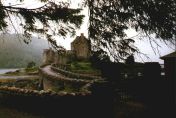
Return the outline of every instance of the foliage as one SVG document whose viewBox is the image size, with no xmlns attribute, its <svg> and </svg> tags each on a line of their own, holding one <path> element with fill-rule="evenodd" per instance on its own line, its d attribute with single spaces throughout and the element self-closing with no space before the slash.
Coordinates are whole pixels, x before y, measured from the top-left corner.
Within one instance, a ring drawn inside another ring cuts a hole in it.
<svg viewBox="0 0 176 118">
<path fill-rule="evenodd" d="M 91 41 L 92 39 L 94 46 L 95 44 L 95 49 L 100 49 L 98 48 L 104 49 L 103 51 L 107 52 L 117 61 L 126 57 L 139 50 L 133 45 L 134 39 L 128 37 L 125 31 L 132 28 L 146 36 L 149 36 L 154 33 L 157 38 L 162 38 L 165 42 L 165 40 L 174 41 L 176 34 L 176 0 L 84 0 L 86 5 L 89 7 L 89 37 Z"/>
<path fill-rule="evenodd" d="M 125 61 L 126 64 L 134 64 L 135 62 L 134 57 L 135 56 L 131 55 L 130 56 L 129 55 Z"/>
<path fill-rule="evenodd" d="M 27 64 L 27 68 L 32 68 L 36 66 L 36 63 L 33 61 L 32 61 Z"/>
<path fill-rule="evenodd" d="M 25 74 L 29 74 L 28 75 L 30 74 L 33 75 L 38 74 L 38 68 L 39 67 L 35 66 L 31 68 L 26 68 L 25 70 Z"/>
<path fill-rule="evenodd" d="M 5 31 L 8 26 L 11 25 L 15 28 L 16 32 L 17 30 L 12 20 L 12 16 L 16 17 L 19 21 L 21 23 L 17 25 L 24 29 L 24 35 L 28 38 L 30 38 L 32 33 L 36 33 L 39 34 L 44 35 L 51 44 L 51 45 L 57 49 L 63 48 L 59 46 L 57 46 L 56 42 L 53 38 L 53 36 L 65 36 L 69 33 L 72 35 L 76 34 L 75 33 L 75 29 L 80 27 L 80 25 L 84 16 L 80 14 L 81 9 L 75 9 L 69 8 L 69 3 L 67 2 L 59 2 L 51 0 L 35 0 L 42 3 L 44 4 L 44 5 L 37 8 L 26 8 L 21 6 L 17 4 L 13 5 L 4 5 L 6 1 L 0 1 L 0 16 L 1 14 L 0 21 L 0 31 Z M 25 0 L 17 0 L 17 1 L 22 3 Z M 27 43 L 31 42 L 29 41 L 31 40 L 23 40 Z M 10 24 L 6 21 L 10 21 L 11 24 Z"/>
<path fill-rule="evenodd" d="M 92 67 L 99 69 L 101 69 L 101 64 L 103 63 L 107 63 L 111 62 L 109 56 L 104 52 L 103 54 L 103 50 L 99 49 L 101 50 L 93 51 L 92 52 L 92 56 L 90 57 L 90 61 L 92 65 Z"/>
<path fill-rule="evenodd" d="M 127 36 L 126 31 L 132 28 L 146 36 L 149 36 L 154 33 L 157 38 L 161 38 L 165 41 L 166 40 L 172 41 L 175 39 L 176 31 L 176 0 L 83 0 L 85 4 L 83 5 L 87 5 L 89 9 L 89 38 L 92 42 L 94 50 L 98 50 L 101 49 L 101 52 L 110 55 L 117 61 L 124 60 L 124 58 L 134 53 L 140 51 L 134 45 L 134 39 Z M 69 3 L 65 2 L 57 2 L 57 0 L 35 0 L 44 3 L 44 5 L 40 7 L 32 9 L 22 7 L 18 5 L 12 5 L 6 6 L 0 1 L 0 16 L 1 14 L 0 23 L 0 30 L 5 31 L 9 24 L 8 24 L 7 20 L 12 22 L 11 16 L 14 16 L 19 19 L 23 19 L 18 25 L 24 29 L 24 33 L 26 37 L 30 37 L 32 33 L 37 33 L 45 36 L 55 49 L 62 49 L 62 46 L 57 46 L 56 41 L 52 38 L 55 36 L 65 36 L 69 33 L 74 36 L 75 32 L 75 29 L 80 27 L 82 20 L 84 16 L 80 14 L 81 9 L 73 9 L 69 8 Z M 26 44 L 31 40 L 25 40 Z M 25 0 L 16 0 L 22 2 Z M 38 23 L 39 25 L 35 25 Z"/>
</svg>

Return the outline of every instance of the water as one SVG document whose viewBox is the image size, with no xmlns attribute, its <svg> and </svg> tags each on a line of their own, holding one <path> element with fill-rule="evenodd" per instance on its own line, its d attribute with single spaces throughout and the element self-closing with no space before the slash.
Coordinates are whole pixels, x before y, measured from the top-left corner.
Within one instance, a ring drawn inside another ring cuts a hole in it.
<svg viewBox="0 0 176 118">
<path fill-rule="evenodd" d="M 0 74 L 5 74 L 7 72 L 13 72 L 19 69 L 0 69 Z"/>
</svg>

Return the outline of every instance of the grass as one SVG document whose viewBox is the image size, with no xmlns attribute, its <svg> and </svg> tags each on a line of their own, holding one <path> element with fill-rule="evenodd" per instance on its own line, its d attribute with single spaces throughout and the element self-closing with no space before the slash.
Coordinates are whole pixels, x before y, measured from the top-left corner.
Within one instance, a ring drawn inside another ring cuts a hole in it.
<svg viewBox="0 0 176 118">
<path fill-rule="evenodd" d="M 115 109 L 115 117 L 118 118 L 144 118 L 145 112 L 145 106 L 143 104 L 136 102 L 128 102 L 119 104 L 118 105 L 117 107 L 119 107 Z"/>
<path fill-rule="evenodd" d="M 11 79 L 0 79 L 0 83 L 6 83 L 11 82 L 15 82 L 17 80 Z"/>
<path fill-rule="evenodd" d="M 0 74 L 2 75 L 5 76 L 17 76 L 30 75 L 38 74 L 38 67 L 34 67 L 30 68 L 20 69 L 13 72 L 8 72 L 4 74 Z"/>
<path fill-rule="evenodd" d="M 39 78 L 37 77 L 38 78 L 34 77 L 30 77 L 29 75 L 29 78 L 23 79 L 15 79 L 1 78 L 0 81 L 0 86 L 10 86 L 8 87 L 14 86 L 19 88 L 32 89 L 38 89 L 37 86 L 38 88 Z M 14 72 L 8 72 L 4 74 L 0 74 L 3 76 L 22 76 L 27 75 L 28 77 L 29 73 L 31 73 L 38 71 L 38 67 L 36 67 L 32 68 L 20 69 Z M 31 75 L 33 74 L 29 74 Z"/>
<path fill-rule="evenodd" d="M 38 67 L 34 67 L 30 68 L 27 68 L 25 69 L 26 73 L 33 72 L 34 72 L 38 71 Z"/>
<path fill-rule="evenodd" d="M 95 70 L 91 67 L 91 63 L 87 62 L 73 62 L 71 65 L 71 70 Z"/>
<path fill-rule="evenodd" d="M 7 86 L 11 87 L 14 86 L 19 88 L 30 89 L 34 90 L 38 89 L 39 79 L 33 78 L 28 79 L 17 80 L 11 79 L 0 79 L 0 86 Z"/>
<path fill-rule="evenodd" d="M 16 109 L 4 107 L 2 106 L 0 106 L 0 118 L 43 118 L 45 117 L 34 115 L 29 113 L 16 110 Z"/>
<path fill-rule="evenodd" d="M 82 73 L 84 74 L 89 73 L 87 74 L 92 73 L 100 73 L 100 71 L 92 67 L 91 63 L 89 62 L 72 62 L 70 65 L 70 66 L 69 70 L 73 72 Z"/>
</svg>

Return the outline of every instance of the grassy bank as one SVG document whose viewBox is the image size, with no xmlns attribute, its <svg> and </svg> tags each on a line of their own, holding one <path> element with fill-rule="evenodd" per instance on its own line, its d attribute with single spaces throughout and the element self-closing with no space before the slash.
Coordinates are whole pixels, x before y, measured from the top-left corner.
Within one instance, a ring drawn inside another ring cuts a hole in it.
<svg viewBox="0 0 176 118">
<path fill-rule="evenodd" d="M 8 72 L 4 74 L 2 74 L 0 75 L 7 76 L 17 76 L 30 75 L 37 75 L 38 73 L 38 67 L 34 67 L 30 68 L 26 68 L 17 70 L 13 72 Z"/>
<path fill-rule="evenodd" d="M 0 118 L 44 118 L 44 117 L 32 114 L 25 112 L 19 111 L 15 109 L 6 107 L 0 106 Z"/>
<path fill-rule="evenodd" d="M 39 79 L 37 78 L 31 78 L 29 79 L 21 79 L 17 80 L 13 79 L 0 79 L 0 86 L 17 87 L 18 88 L 28 89 L 37 90 L 38 88 L 39 83 Z"/>
</svg>

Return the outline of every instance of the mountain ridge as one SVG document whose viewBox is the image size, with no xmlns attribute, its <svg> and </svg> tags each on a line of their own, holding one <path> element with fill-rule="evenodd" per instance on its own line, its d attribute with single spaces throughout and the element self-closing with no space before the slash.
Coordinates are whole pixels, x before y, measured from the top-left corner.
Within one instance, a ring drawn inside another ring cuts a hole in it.
<svg viewBox="0 0 176 118">
<path fill-rule="evenodd" d="M 22 40 L 27 40 L 26 38 L 21 35 L 21 34 L 17 36 L 16 34 L 0 34 L 0 68 L 22 68 L 26 67 L 28 63 L 32 61 L 36 63 L 36 65 L 40 65 L 42 61 L 42 57 L 43 49 L 49 48 L 49 45 L 47 41 L 43 39 L 40 39 L 36 37 L 32 37 L 30 42 L 27 44 Z M 21 37 L 20 39 L 18 38 Z"/>
</svg>

